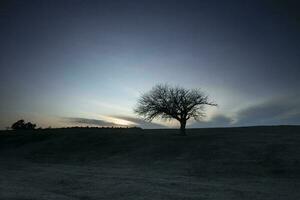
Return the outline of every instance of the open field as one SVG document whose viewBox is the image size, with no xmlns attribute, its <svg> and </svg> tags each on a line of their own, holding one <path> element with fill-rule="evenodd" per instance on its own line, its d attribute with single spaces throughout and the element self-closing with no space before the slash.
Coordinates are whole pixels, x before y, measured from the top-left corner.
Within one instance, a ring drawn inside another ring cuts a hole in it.
<svg viewBox="0 0 300 200">
<path fill-rule="evenodd" d="M 210 200 L 217 199 L 227 200 L 256 199 L 270 200 L 283 199 L 295 200 L 300 198 L 300 127 L 293 126 L 230 128 L 208 129 L 195 129 L 187 130 L 187 137 L 177 135 L 177 130 L 104 129 L 57 129 L 16 132 L 12 131 L 0 131 L 0 200 L 62 200 L 77 199 L 81 200 L 104 199 L 206 199 Z"/>
</svg>

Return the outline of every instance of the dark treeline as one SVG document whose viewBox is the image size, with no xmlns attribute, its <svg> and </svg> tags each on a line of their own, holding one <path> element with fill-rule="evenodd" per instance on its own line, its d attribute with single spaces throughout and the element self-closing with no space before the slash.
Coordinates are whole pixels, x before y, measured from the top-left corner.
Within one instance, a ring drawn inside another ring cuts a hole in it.
<svg viewBox="0 0 300 200">
<path fill-rule="evenodd" d="M 43 130 L 56 129 L 142 129 L 141 127 L 133 126 L 90 126 L 75 126 L 67 127 L 53 128 L 50 126 L 46 128 L 44 128 L 40 127 L 36 129 L 36 124 L 34 124 L 30 122 L 24 123 L 26 122 L 22 119 L 21 119 L 11 125 L 11 127 L 8 127 L 7 126 L 7 131 L 10 128 L 13 130 L 40 130 L 45 129 Z"/>
</svg>

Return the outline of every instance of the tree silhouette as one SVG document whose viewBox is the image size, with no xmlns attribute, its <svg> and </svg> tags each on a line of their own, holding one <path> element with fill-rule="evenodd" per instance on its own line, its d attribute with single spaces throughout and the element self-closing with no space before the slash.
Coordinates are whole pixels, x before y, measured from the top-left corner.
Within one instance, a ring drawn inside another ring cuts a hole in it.
<svg viewBox="0 0 300 200">
<path fill-rule="evenodd" d="M 13 123 L 14 124 L 10 127 L 14 130 L 24 129 L 25 124 L 24 121 L 25 120 L 18 120 L 17 122 Z"/>
<path fill-rule="evenodd" d="M 12 125 L 11 128 L 14 130 L 31 130 L 35 129 L 36 126 L 37 125 L 30 122 L 26 123 L 25 122 L 22 118 L 22 120 L 19 120 Z"/>
<path fill-rule="evenodd" d="M 185 129 L 187 120 L 191 118 L 198 120 L 204 116 L 205 116 L 204 110 L 204 105 L 217 106 L 217 104 L 213 103 L 208 100 L 208 96 L 206 95 L 198 89 L 187 89 L 180 87 L 172 87 L 166 84 L 164 85 L 160 84 L 155 86 L 148 92 L 143 94 L 138 101 L 138 104 L 134 111 L 134 112 L 143 117 L 147 120 L 151 121 L 155 118 L 160 118 L 169 120 L 174 118 L 180 122 L 180 130 L 182 135 L 186 135 Z"/>
</svg>

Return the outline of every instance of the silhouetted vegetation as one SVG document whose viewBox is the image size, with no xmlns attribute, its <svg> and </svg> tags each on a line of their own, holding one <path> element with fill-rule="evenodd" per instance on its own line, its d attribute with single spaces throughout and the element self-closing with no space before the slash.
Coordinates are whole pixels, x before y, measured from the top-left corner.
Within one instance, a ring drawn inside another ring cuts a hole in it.
<svg viewBox="0 0 300 200">
<path fill-rule="evenodd" d="M 135 111 L 138 115 L 143 116 L 146 120 L 150 121 L 155 118 L 160 117 L 163 119 L 175 119 L 180 122 L 180 126 L 181 134 L 185 136 L 185 129 L 187 120 L 191 118 L 198 120 L 205 115 L 203 109 L 203 105 L 216 106 L 217 104 L 210 102 L 207 95 L 206 95 L 198 89 L 187 89 L 180 87 L 172 87 L 168 85 L 156 85 L 151 91 L 142 95 L 138 102 L 138 105 Z"/>
<path fill-rule="evenodd" d="M 26 122 L 22 119 L 23 120 L 18 120 L 18 121 L 12 124 L 11 128 L 14 130 L 31 130 L 35 129 L 36 126 L 37 125 L 30 122 L 24 123 Z"/>
</svg>

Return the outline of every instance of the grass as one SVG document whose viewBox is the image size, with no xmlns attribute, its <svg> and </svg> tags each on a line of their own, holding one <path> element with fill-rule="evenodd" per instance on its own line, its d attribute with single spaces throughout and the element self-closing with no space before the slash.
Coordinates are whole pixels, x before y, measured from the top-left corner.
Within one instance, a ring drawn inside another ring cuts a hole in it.
<svg viewBox="0 0 300 200">
<path fill-rule="evenodd" d="M 0 131 L 0 199 L 129 199 L 300 199 L 300 193 L 297 189 L 300 185 L 300 126 L 275 126 L 273 127 L 218 128 L 204 129 L 191 129 L 187 130 L 188 137 L 179 136 L 177 130 L 168 129 L 152 130 L 130 129 L 57 129 L 26 131 Z"/>
</svg>

